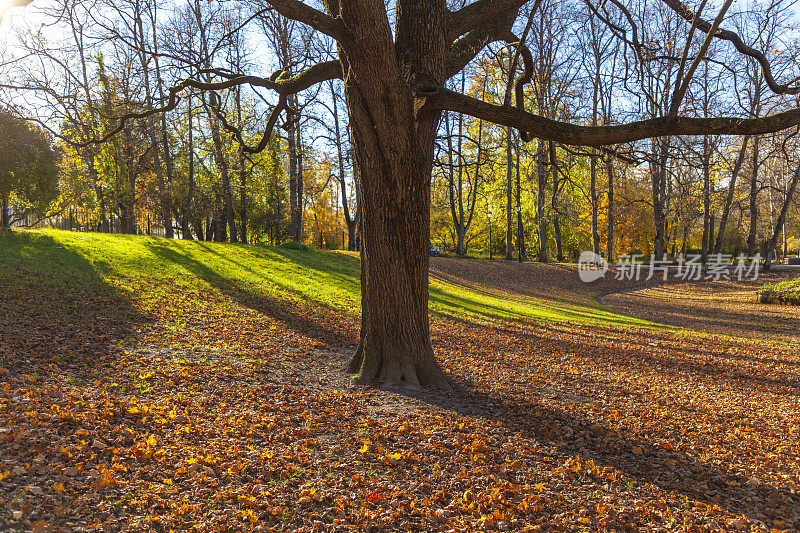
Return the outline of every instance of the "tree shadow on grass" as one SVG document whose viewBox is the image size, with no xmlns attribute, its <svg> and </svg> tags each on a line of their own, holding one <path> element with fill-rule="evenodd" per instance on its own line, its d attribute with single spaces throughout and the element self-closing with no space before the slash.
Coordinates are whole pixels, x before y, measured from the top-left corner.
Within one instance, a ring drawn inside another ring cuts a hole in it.
<svg viewBox="0 0 800 533">
<path fill-rule="evenodd" d="M 115 351 L 134 336 L 138 326 L 150 322 L 134 306 L 132 302 L 104 280 L 101 274 L 111 273 L 107 265 L 95 264 L 46 235 L 26 232 L 0 233 L 0 365 L 14 374 L 61 374 L 88 379 L 97 369 L 111 360 Z"/>
<path fill-rule="evenodd" d="M 148 248 L 159 258 L 179 265 L 198 278 L 203 280 L 241 305 L 282 324 L 299 334 L 333 346 L 351 346 L 353 342 L 352 335 L 314 312 L 294 302 L 274 298 L 254 292 L 252 288 L 238 280 L 226 277 L 205 264 L 167 246 L 147 243 Z"/>
<path fill-rule="evenodd" d="M 600 322 L 620 326 L 649 325 L 639 319 L 597 306 L 592 306 L 573 301 L 567 303 L 557 300 L 538 298 L 536 302 L 511 300 L 496 294 L 471 287 L 460 293 L 453 291 L 446 292 L 433 285 L 429 290 L 431 304 L 445 306 L 445 310 L 432 309 L 431 313 L 442 317 L 457 318 L 455 313 L 462 311 L 468 315 L 478 315 L 497 320 L 515 320 L 532 324 L 549 321 L 592 323 Z M 673 330 L 673 326 L 653 324 L 649 327 Z M 506 308 L 502 302 L 511 302 Z M 487 298 L 492 300 L 496 303 L 488 303 Z"/>
</svg>

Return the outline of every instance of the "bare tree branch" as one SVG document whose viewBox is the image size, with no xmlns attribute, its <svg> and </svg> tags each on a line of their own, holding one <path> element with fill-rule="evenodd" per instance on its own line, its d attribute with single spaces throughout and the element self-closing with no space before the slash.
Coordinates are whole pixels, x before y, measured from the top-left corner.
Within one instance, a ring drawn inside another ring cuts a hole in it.
<svg viewBox="0 0 800 533">
<path fill-rule="evenodd" d="M 273 90 L 279 94 L 282 102 L 287 95 L 299 92 L 320 82 L 341 77 L 341 65 L 339 61 L 329 61 L 317 64 L 294 76 L 285 78 L 280 71 L 268 79 L 263 77 L 230 74 L 223 71 L 212 71 L 216 74 L 227 79 L 217 82 L 204 82 L 193 79 L 187 79 L 175 86 L 170 88 L 166 104 L 160 107 L 156 107 L 143 112 L 131 113 L 112 118 L 119 121 L 118 125 L 99 138 L 90 139 L 86 141 L 76 142 L 65 138 L 64 140 L 75 146 L 86 146 L 105 142 L 121 131 L 129 121 L 148 117 L 158 113 L 168 112 L 176 108 L 181 99 L 180 93 L 189 88 L 210 91 L 226 89 L 245 84 L 258 87 L 263 87 Z M 285 106 L 285 101 L 273 110 L 270 120 L 273 126 L 278 114 Z M 269 138 L 271 126 L 269 131 L 265 133 L 266 140 L 262 139 L 262 150 Z"/>
<path fill-rule="evenodd" d="M 686 20 L 691 22 L 696 19 L 696 24 L 697 28 L 706 33 L 710 33 L 717 38 L 731 42 L 739 52 L 756 60 L 761 67 L 766 83 L 773 92 L 779 94 L 800 94 L 800 86 L 792 86 L 788 83 L 784 84 L 779 84 L 774 78 L 770 64 L 765 55 L 761 52 L 745 44 L 739 35 L 729 30 L 719 29 L 714 30 L 714 25 L 698 17 L 687 7 L 678 0 L 661 0 Z"/>
</svg>

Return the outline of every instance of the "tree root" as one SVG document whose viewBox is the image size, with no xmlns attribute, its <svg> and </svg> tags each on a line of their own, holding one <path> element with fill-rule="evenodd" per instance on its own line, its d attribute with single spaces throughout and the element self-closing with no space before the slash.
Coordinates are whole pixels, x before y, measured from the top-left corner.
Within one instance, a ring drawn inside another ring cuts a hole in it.
<svg viewBox="0 0 800 533">
<path fill-rule="evenodd" d="M 366 385 L 377 385 L 384 388 L 414 390 L 433 389 L 451 392 L 455 390 L 455 383 L 441 368 L 434 358 L 432 350 L 421 349 L 418 353 L 401 351 L 396 349 L 384 350 L 367 350 L 361 342 L 358 348 L 344 369 L 347 373 L 358 376 L 355 382 Z"/>
</svg>

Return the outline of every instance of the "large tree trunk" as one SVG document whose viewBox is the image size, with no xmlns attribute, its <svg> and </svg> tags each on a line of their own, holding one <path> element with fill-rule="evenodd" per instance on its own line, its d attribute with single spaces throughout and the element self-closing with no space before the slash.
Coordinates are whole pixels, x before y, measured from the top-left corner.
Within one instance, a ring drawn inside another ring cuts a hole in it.
<svg viewBox="0 0 800 533">
<path fill-rule="evenodd" d="M 360 383 L 381 382 L 389 386 L 418 386 L 448 387 L 450 383 L 436 361 L 429 341 L 428 306 L 428 276 L 430 237 L 430 183 L 434 122 L 426 119 L 425 139 L 415 140 L 413 122 L 397 114 L 394 121 L 387 117 L 387 110 L 369 107 L 358 86 L 347 86 L 355 139 L 355 151 L 361 173 L 360 196 L 364 200 L 361 213 L 362 309 L 361 337 L 358 349 L 347 367 L 350 372 L 359 374 Z M 394 139 L 387 139 L 381 134 L 391 135 Z M 392 145 L 396 150 L 381 149 Z"/>
<path fill-rule="evenodd" d="M 355 57 L 350 61 L 351 73 L 344 77 L 356 157 L 361 178 L 359 182 L 361 205 L 362 317 L 359 347 L 348 366 L 349 371 L 359 373 L 358 382 L 380 382 L 388 386 L 451 388 L 450 381 L 435 359 L 431 345 L 428 312 L 428 277 L 430 241 L 430 183 L 435 139 L 440 113 L 428 110 L 415 101 L 412 89 L 417 83 L 413 76 L 441 78 L 446 56 L 444 29 L 439 21 L 444 20 L 445 2 L 433 2 L 435 9 L 423 2 L 418 5 L 412 2 L 404 6 L 403 15 L 397 23 L 397 46 L 392 42 L 391 35 L 380 18 L 370 19 L 355 11 L 343 10 L 345 21 L 358 16 L 359 23 L 370 30 L 358 34 L 351 45 L 360 50 L 369 50 L 366 56 L 397 57 L 407 66 L 402 68 L 393 61 L 375 61 L 368 57 Z M 428 16 L 429 24 L 412 24 L 415 14 Z"/>
</svg>

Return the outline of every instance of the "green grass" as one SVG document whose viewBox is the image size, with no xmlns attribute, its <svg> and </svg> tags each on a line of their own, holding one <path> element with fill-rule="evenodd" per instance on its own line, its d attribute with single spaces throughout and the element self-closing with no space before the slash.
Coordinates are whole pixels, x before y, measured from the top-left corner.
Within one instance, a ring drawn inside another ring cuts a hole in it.
<svg viewBox="0 0 800 533">
<path fill-rule="evenodd" d="M 230 288 L 245 292 L 248 297 L 285 301 L 303 302 L 354 316 L 360 313 L 359 258 L 338 252 L 304 251 L 275 247 L 169 240 L 155 237 L 66 232 L 53 230 L 32 230 L 0 234 L 0 272 L 14 272 L 24 277 L 26 270 L 37 269 L 53 290 L 77 284 L 96 285 L 98 280 L 120 292 L 135 287 L 156 291 L 160 285 L 178 286 L 189 291 L 210 287 L 226 294 Z M 625 326 L 656 326 L 651 323 L 612 312 L 586 297 L 537 298 L 476 287 L 468 287 L 432 276 L 430 290 L 430 310 L 432 314 L 481 321 L 499 319 L 532 322 L 542 321 Z M 0 274 L 0 284 L 16 283 Z M 139 302 L 147 297 L 138 293 Z"/>
<path fill-rule="evenodd" d="M 759 289 L 758 294 L 764 296 L 768 296 L 776 301 L 793 302 L 800 301 L 800 277 L 796 277 L 780 281 L 776 283 L 764 285 Z"/>
<path fill-rule="evenodd" d="M 758 292 L 777 291 L 800 291 L 800 277 L 783 280 L 776 283 L 764 285 Z"/>
</svg>

